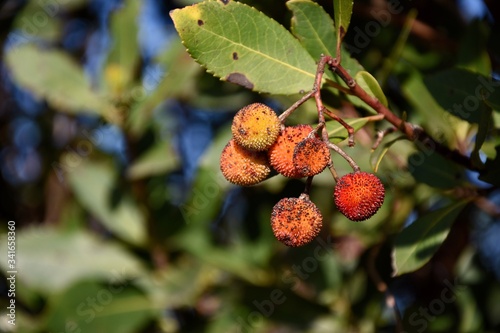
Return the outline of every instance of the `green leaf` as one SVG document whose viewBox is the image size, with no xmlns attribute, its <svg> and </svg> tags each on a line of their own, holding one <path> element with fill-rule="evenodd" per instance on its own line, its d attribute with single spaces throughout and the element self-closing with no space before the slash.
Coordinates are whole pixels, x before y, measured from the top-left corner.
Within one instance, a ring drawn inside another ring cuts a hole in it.
<svg viewBox="0 0 500 333">
<path fill-rule="evenodd" d="M 86 209 L 92 213 L 113 233 L 127 241 L 135 245 L 143 245 L 146 241 L 146 222 L 142 212 L 132 198 L 125 194 L 116 207 L 112 207 L 111 200 L 112 193 L 117 176 L 116 171 L 111 163 L 83 160 L 78 164 L 68 170 L 68 180 L 78 200 Z"/>
<path fill-rule="evenodd" d="M 461 201 L 421 216 L 399 234 L 395 238 L 393 262 L 394 274 L 395 276 L 414 271 L 421 267 L 429 261 L 447 237 L 451 226 L 468 201 Z"/>
<path fill-rule="evenodd" d="M 392 145 L 398 142 L 399 141 L 407 140 L 407 137 L 404 135 L 402 135 L 388 142 L 384 143 L 384 145 L 379 149 L 372 153 L 371 158 L 371 163 L 374 173 L 378 172 L 378 169 L 384 157 L 387 153 Z"/>
<path fill-rule="evenodd" d="M 481 306 L 471 290 L 467 288 L 462 288 L 457 295 L 457 305 L 460 310 L 460 324 L 458 327 L 457 331 L 462 332 L 478 332 L 482 331 L 482 322 L 483 322 L 481 310 L 480 311 Z"/>
<path fill-rule="evenodd" d="M 33 45 L 25 44 L 9 50 L 6 54 L 6 62 L 15 82 L 24 88 L 29 90 L 39 98 L 46 99 L 49 104 L 58 111 L 74 114 L 81 113 L 90 113 L 102 115 L 112 121 L 117 121 L 115 110 L 106 100 L 91 89 L 89 83 L 86 79 L 82 70 L 66 53 L 56 50 L 41 49 Z"/>
<path fill-rule="evenodd" d="M 41 12 L 41 5 L 35 1 L 26 1 L 21 10 L 12 17 L 14 19 L 7 38 L 9 39 L 13 38 L 16 42 L 10 45 L 15 45 L 18 41 L 27 42 L 35 40 L 42 41 L 47 44 L 58 43 L 61 37 L 62 24 L 61 15 L 56 14 L 61 11 L 59 9 L 59 2 L 56 6 L 57 10 L 49 9 L 52 14 L 50 19 L 46 17 L 42 25 L 39 20 Z M 67 10 L 67 8 L 62 8 L 63 12 Z M 7 7 L 2 9 L 8 11 Z M 49 5 L 48 7 L 53 7 Z"/>
<path fill-rule="evenodd" d="M 113 43 L 108 58 L 106 70 L 106 76 L 108 83 L 115 92 L 121 92 L 126 86 L 130 84 L 133 78 L 136 68 L 139 64 L 140 58 L 138 40 L 138 27 L 136 17 L 140 7 L 139 1 L 135 0 L 127 0 L 124 5 L 112 14 L 111 19 L 111 32 Z"/>
<path fill-rule="evenodd" d="M 427 149 L 414 153 L 408 157 L 408 168 L 412 175 L 417 181 L 437 188 L 448 189 L 458 186 L 465 181 L 465 172 L 464 168 L 445 158 L 433 151 Z"/>
<path fill-rule="evenodd" d="M 179 161 L 177 155 L 169 141 L 163 141 L 153 146 L 135 161 L 132 164 L 127 171 L 127 175 L 130 179 L 134 180 L 150 176 L 168 173 L 179 166 Z"/>
<path fill-rule="evenodd" d="M 163 270 L 158 270 L 155 276 L 147 276 L 147 278 L 138 280 L 138 285 L 146 292 L 156 308 L 170 308 L 191 307 L 195 306 L 199 298 L 204 292 L 218 281 L 222 272 L 216 268 L 201 261 L 191 256 L 185 256 L 180 263 L 171 264 Z"/>
<path fill-rule="evenodd" d="M 410 73 L 407 79 L 403 84 L 401 88 L 406 99 L 407 99 L 417 115 L 421 117 L 420 123 L 432 137 L 441 137 L 443 142 L 453 142 L 456 140 L 455 125 L 459 120 L 449 116 L 449 113 L 443 110 L 433 97 L 425 85 L 421 73 L 416 68 L 410 67 L 408 69 Z"/>
<path fill-rule="evenodd" d="M 115 278 L 114 273 L 118 274 L 119 280 L 123 280 L 141 275 L 144 268 L 134 257 L 117 244 L 109 242 L 104 242 L 93 235 L 83 231 L 66 233 L 50 228 L 31 228 L 18 231 L 16 237 L 16 243 L 18 261 L 17 269 L 20 273 L 19 278 L 28 287 L 38 291 L 43 294 L 48 294 L 62 290 L 77 281 L 90 278 L 109 279 Z M 0 259 L 1 266 L 6 270 L 6 255 Z M 1 244 L 6 244 L 5 238 Z"/>
<path fill-rule="evenodd" d="M 170 15 L 181 38 L 193 58 L 202 65 L 206 66 L 208 71 L 224 80 L 238 84 L 255 91 L 277 94 L 295 94 L 301 91 L 309 91 L 313 85 L 316 69 L 315 61 L 292 35 L 282 26 L 275 21 L 253 8 L 235 1 L 209 1 L 172 11 Z"/>
<path fill-rule="evenodd" d="M 315 59 L 319 59 L 322 54 L 326 55 L 335 56 L 337 44 L 337 39 L 334 29 L 334 23 L 330 16 L 321 6 L 314 2 L 307 0 L 291 0 L 286 3 L 287 7 L 292 11 L 293 15 L 291 23 L 291 30 L 311 56 Z M 364 70 L 357 60 L 351 57 L 343 46 L 341 50 L 342 58 L 342 66 L 347 69 L 349 73 L 353 76 L 359 71 Z"/>
<path fill-rule="evenodd" d="M 355 75 L 355 79 L 358 85 L 366 91 L 371 96 L 378 99 L 383 105 L 387 107 L 388 103 L 387 99 L 380 86 L 378 82 L 369 72 L 365 71 L 360 71 Z"/>
<path fill-rule="evenodd" d="M 479 123 L 481 118 L 481 113 L 486 110 L 479 105 L 485 102 L 483 100 L 488 98 L 498 85 L 482 75 L 468 71 L 469 70 L 455 68 L 446 70 L 429 76 L 424 79 L 425 84 L 437 102 L 448 112 L 458 117 L 471 123 Z"/>
<path fill-rule="evenodd" d="M 350 22 L 352 14 L 353 0 L 334 0 L 334 16 L 336 24 L 337 35 L 340 41 L 347 32 Z"/>
<path fill-rule="evenodd" d="M 60 293 L 51 295 L 49 299 L 48 310 L 45 318 L 48 332 L 91 332 L 124 333 L 140 332 L 144 325 L 155 316 L 150 300 L 140 291 L 126 282 L 117 283 L 109 280 L 108 285 L 92 281 L 76 284 Z"/>
</svg>

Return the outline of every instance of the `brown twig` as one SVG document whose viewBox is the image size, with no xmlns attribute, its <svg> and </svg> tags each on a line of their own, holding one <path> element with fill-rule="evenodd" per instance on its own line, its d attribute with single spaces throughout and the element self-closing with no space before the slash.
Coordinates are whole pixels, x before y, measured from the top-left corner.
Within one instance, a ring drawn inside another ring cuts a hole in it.
<svg viewBox="0 0 500 333">
<path fill-rule="evenodd" d="M 353 95 L 353 93 L 347 88 L 342 85 L 327 78 L 326 77 L 325 83 L 331 87 L 336 89 L 348 95 Z"/>
<path fill-rule="evenodd" d="M 394 132 L 398 129 L 394 127 L 390 127 L 385 130 L 381 130 L 377 132 L 376 139 L 375 143 L 373 144 L 371 149 L 372 151 L 372 152 L 377 149 L 377 148 L 380 144 L 385 136 Z"/>
<path fill-rule="evenodd" d="M 329 57 L 322 56 L 318 64 L 317 69 L 316 75 L 312 91 L 314 91 L 314 95 L 316 103 L 318 114 L 319 124 L 323 123 L 324 124 L 326 123 L 324 115 L 325 110 L 327 110 L 324 106 L 321 98 L 321 94 L 320 90 L 322 79 L 325 69 L 325 67 L 329 59 Z M 328 132 L 325 125 L 321 132 L 323 141 L 328 145 L 328 147 L 336 152 L 345 159 L 353 169 L 356 172 L 360 170 L 359 166 L 355 162 L 348 154 L 339 147 L 329 141 Z M 353 131 L 352 127 L 350 126 L 341 119 L 334 114 L 334 120 L 340 119 L 339 123 L 344 126 L 350 135 L 349 138 L 349 144 L 350 146 L 354 144 Z M 335 170 L 332 174 L 336 180 L 337 179 Z M 333 163 L 331 167 L 333 169 Z"/>
<path fill-rule="evenodd" d="M 283 123 L 290 114 L 292 113 L 300 106 L 306 101 L 312 97 L 315 93 L 315 92 L 316 91 L 312 90 L 303 96 L 296 102 L 286 110 L 279 116 L 279 120 Z"/>
<path fill-rule="evenodd" d="M 347 130 L 349 139 L 348 142 L 349 147 L 353 147 L 355 143 L 354 140 L 354 128 L 348 124 L 341 118 L 326 108 L 325 109 L 324 107 L 323 112 L 327 114 L 329 117 L 338 122 Z"/>
<path fill-rule="evenodd" d="M 354 172 L 359 172 L 360 170 L 360 168 L 350 156 L 344 151 L 341 148 L 329 141 L 326 141 L 326 143 L 331 150 L 333 150 L 345 159 L 349 164 L 352 168 Z"/>
<path fill-rule="evenodd" d="M 384 115 L 384 118 L 392 124 L 404 134 L 411 141 L 420 141 L 424 146 L 432 148 L 441 155 L 471 170 L 477 170 L 477 167 L 473 165 L 471 160 L 456 150 L 452 150 L 438 142 L 427 134 L 424 130 L 405 121 L 404 121 L 393 113 L 376 98 L 370 95 L 360 86 L 356 82 L 352 77 L 338 61 L 337 59 L 330 56 L 326 56 L 322 55 L 320 62 L 325 62 L 330 66 L 331 70 L 339 76 L 348 86 L 353 93 L 371 107 L 378 113 Z"/>
<path fill-rule="evenodd" d="M 310 190 L 310 189 L 312 185 L 312 181 L 314 177 L 315 176 L 308 176 L 306 180 L 306 184 L 303 192 L 301 196 L 302 198 L 302 195 L 307 195 L 308 198 Z"/>
<path fill-rule="evenodd" d="M 338 180 L 338 175 L 334 167 L 333 161 L 330 155 L 330 160 L 328 166 L 327 166 L 335 181 L 336 183 Z"/>
<path fill-rule="evenodd" d="M 323 75 L 325 70 L 325 67 L 328 62 L 329 58 L 328 56 L 322 56 L 318 64 L 317 69 L 314 85 L 313 87 L 314 95 L 318 112 L 319 123 L 326 123 L 324 113 L 326 113 L 334 120 L 338 122 L 345 127 L 348 132 L 349 136 L 349 146 L 353 147 L 354 143 L 354 129 L 339 117 L 331 112 L 324 106 L 322 101 L 320 89 Z M 329 141 L 328 134 L 325 126 L 322 131 L 323 140 L 326 142 Z"/>
</svg>

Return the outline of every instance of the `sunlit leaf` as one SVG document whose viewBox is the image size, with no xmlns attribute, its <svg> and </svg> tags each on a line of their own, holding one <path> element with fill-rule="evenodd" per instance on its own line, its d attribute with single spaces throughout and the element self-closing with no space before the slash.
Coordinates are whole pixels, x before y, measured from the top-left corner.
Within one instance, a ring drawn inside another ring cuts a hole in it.
<svg viewBox="0 0 500 333">
<path fill-rule="evenodd" d="M 393 261 L 394 275 L 399 275 L 416 270 L 429 261 L 447 237 L 451 226 L 468 201 L 461 201 L 421 216 L 399 234 L 395 238 Z"/>
<path fill-rule="evenodd" d="M 282 26 L 275 21 L 253 8 L 235 1 L 209 1 L 172 11 L 171 16 L 177 30 L 189 52 L 194 59 L 206 67 L 208 71 L 224 80 L 238 84 L 255 91 L 277 94 L 294 94 L 312 89 L 316 68 L 315 61 L 293 36 Z"/>
<path fill-rule="evenodd" d="M 360 71 L 355 75 L 355 79 L 358 85 L 366 91 L 370 95 L 378 99 L 384 106 L 388 107 L 388 102 L 386 97 L 383 91 L 378 82 L 369 72 L 365 71 Z"/>
<path fill-rule="evenodd" d="M 113 121 L 117 121 L 114 109 L 104 98 L 92 90 L 89 83 L 85 77 L 83 71 L 66 53 L 56 50 L 41 49 L 33 45 L 27 44 L 9 49 L 5 56 L 5 60 L 15 82 L 24 88 L 29 90 L 39 98 L 46 99 L 52 107 L 59 111 L 75 114 L 80 113 L 88 113 L 101 115 Z"/>
<path fill-rule="evenodd" d="M 287 7 L 292 11 L 293 15 L 291 23 L 291 30 L 311 56 L 315 59 L 319 59 L 322 54 L 332 56 L 336 56 L 337 38 L 334 27 L 334 22 L 327 12 L 321 6 L 314 2 L 307 0 L 292 0 L 287 2 Z M 352 58 L 343 46 L 342 49 L 342 66 L 347 69 L 349 73 L 353 76 L 359 71 L 363 70 L 363 68 L 356 59 Z"/>
<path fill-rule="evenodd" d="M 404 135 L 402 135 L 390 141 L 383 144 L 381 148 L 376 149 L 372 154 L 371 157 L 371 161 L 372 167 L 374 172 L 377 172 L 381 162 L 393 144 L 403 140 L 406 140 L 408 138 Z"/>
<path fill-rule="evenodd" d="M 482 330 L 482 315 L 480 309 L 481 308 L 473 293 L 470 288 L 461 288 L 459 293 L 457 293 L 457 304 L 461 311 L 459 331 L 462 332 L 477 332 Z"/>
<path fill-rule="evenodd" d="M 341 39 L 347 32 L 351 20 L 353 4 L 353 0 L 333 0 L 334 8 L 334 15 L 337 32 L 338 39 Z"/>
</svg>

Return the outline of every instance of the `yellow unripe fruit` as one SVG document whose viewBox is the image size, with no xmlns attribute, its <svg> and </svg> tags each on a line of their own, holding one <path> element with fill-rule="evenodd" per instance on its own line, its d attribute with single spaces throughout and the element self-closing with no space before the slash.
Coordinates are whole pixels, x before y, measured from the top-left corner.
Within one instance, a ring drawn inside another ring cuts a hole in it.
<svg viewBox="0 0 500 333">
<path fill-rule="evenodd" d="M 253 103 L 239 110 L 234 117 L 231 129 L 234 138 L 238 144 L 248 149 L 259 151 L 265 151 L 274 143 L 280 132 L 281 124 L 277 115 L 270 107 L 260 103 Z"/>
</svg>

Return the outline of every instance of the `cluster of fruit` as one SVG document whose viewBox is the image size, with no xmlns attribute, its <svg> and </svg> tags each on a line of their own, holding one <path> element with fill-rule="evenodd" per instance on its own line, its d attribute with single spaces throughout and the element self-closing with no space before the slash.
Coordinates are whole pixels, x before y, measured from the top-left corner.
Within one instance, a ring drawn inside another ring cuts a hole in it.
<svg viewBox="0 0 500 333">
<path fill-rule="evenodd" d="M 329 145 L 317 135 L 317 130 L 308 125 L 285 126 L 272 109 L 264 104 L 254 103 L 243 108 L 236 113 L 231 128 L 233 137 L 223 149 L 220 159 L 220 167 L 223 175 L 229 182 L 244 186 L 254 185 L 267 179 L 273 169 L 284 176 L 291 178 L 313 177 L 332 165 Z M 295 247 L 305 245 L 314 239 L 320 233 L 323 218 L 318 208 L 309 198 L 308 193 L 303 193 L 297 198 L 283 198 L 273 208 L 271 219 L 271 227 L 276 238 L 287 246 Z M 356 171 L 337 179 L 334 194 L 334 201 L 339 211 L 352 221 L 361 221 L 373 216 L 382 205 L 385 193 L 383 185 L 376 175 L 364 172 Z"/>
</svg>

